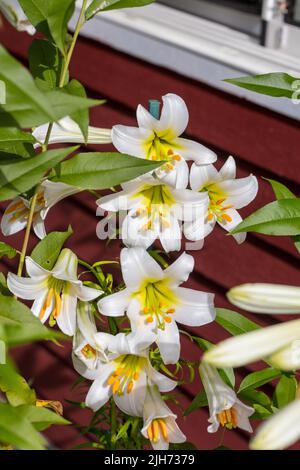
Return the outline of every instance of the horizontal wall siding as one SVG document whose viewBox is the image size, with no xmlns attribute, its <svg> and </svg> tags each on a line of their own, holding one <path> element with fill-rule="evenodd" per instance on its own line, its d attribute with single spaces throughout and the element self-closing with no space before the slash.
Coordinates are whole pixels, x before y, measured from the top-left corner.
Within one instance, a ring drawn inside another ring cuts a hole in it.
<svg viewBox="0 0 300 470">
<path fill-rule="evenodd" d="M 113 50 L 103 45 L 81 38 L 71 65 L 71 75 L 83 82 L 90 97 L 107 99 L 106 105 L 92 110 L 91 121 L 94 126 L 109 127 L 117 123 L 135 125 L 135 110 L 138 103 L 146 105 L 149 98 L 160 98 L 164 93 L 172 92 L 181 95 L 187 102 L 190 112 L 190 122 L 186 135 L 218 151 L 221 165 L 230 153 L 237 159 L 240 178 L 252 172 L 259 177 L 270 177 L 286 182 L 296 193 L 300 182 L 299 146 L 300 138 L 300 124 L 240 99 L 231 96 L 162 68 L 153 66 Z M 196 262 L 195 270 L 186 286 L 215 293 L 217 307 L 230 307 L 225 294 L 230 287 L 243 282 L 255 282 L 299 283 L 298 258 L 289 240 L 250 234 L 245 244 L 239 247 L 232 238 L 217 229 L 206 241 L 203 251 L 192 252 Z M 84 399 L 85 387 L 70 389 L 77 378 L 70 361 L 70 343 L 60 347 L 49 343 L 33 345 L 16 349 L 15 356 L 23 372 L 32 380 L 41 398 L 58 399 L 64 403 L 66 417 L 76 424 L 86 424 L 92 413 L 67 404 L 66 399 Z M 121 241 L 113 241 L 109 246 L 97 239 L 95 232 L 97 223 L 95 199 L 91 194 L 80 194 L 59 203 L 50 213 L 47 220 L 47 230 L 65 230 L 68 224 L 72 225 L 74 233 L 67 245 L 75 251 L 79 257 L 91 262 L 97 259 L 118 259 L 120 251 Z M 188 419 L 181 419 L 181 424 L 189 439 L 202 449 L 213 448 L 220 444 L 220 439 L 227 447 L 246 449 L 248 436 L 242 431 L 221 433 L 211 436 L 206 433 L 207 421 L 207 409 L 196 411 Z M 26 57 L 31 38 L 24 34 L 16 32 L 6 24 L 0 31 L 0 42 L 26 64 Z M 48 433 L 49 439 L 60 448 L 69 448 L 92 437 L 83 438 L 75 427 L 52 428 Z M 256 201 L 242 212 L 243 216 L 273 199 L 269 185 L 260 178 L 260 191 Z M 217 324 L 193 330 L 206 338 L 216 342 L 228 336 Z M 194 384 L 181 387 L 178 393 L 181 402 L 186 407 L 201 386 L 198 380 Z M 192 360 L 197 360 L 202 352 L 183 336 L 182 347 L 184 356 Z M 280 321 L 280 317 L 261 317 L 254 319 L 265 326 Z M 12 262 L 4 260 L 1 267 L 4 272 L 16 269 Z M 256 369 L 256 365 L 237 371 L 237 381 L 241 380 L 243 374 Z M 21 247 L 22 233 L 9 238 L 9 242 Z M 90 146 L 92 150 L 104 150 L 98 146 Z M 30 248 L 36 240 L 32 237 Z M 177 255 L 172 253 L 171 259 L 175 259 Z M 2 212 L 6 204 L 1 204 Z"/>
</svg>

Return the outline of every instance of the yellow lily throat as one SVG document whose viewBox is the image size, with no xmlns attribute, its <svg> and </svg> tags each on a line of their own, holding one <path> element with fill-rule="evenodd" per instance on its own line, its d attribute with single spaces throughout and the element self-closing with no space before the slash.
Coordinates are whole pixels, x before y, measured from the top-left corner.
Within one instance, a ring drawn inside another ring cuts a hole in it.
<svg viewBox="0 0 300 470">
<path fill-rule="evenodd" d="M 11 222 L 24 219 L 27 220 L 29 216 L 30 211 L 29 207 L 26 207 L 23 201 L 21 200 L 20 200 L 11 205 L 11 207 L 7 210 L 6 211 L 6 215 L 7 215 L 11 214 L 10 221 Z M 43 190 L 38 193 L 35 209 L 34 215 L 34 219 L 36 218 L 40 210 L 45 206 L 44 192 Z M 29 200 L 29 204 L 30 206 L 30 202 Z"/>
<path fill-rule="evenodd" d="M 221 426 L 226 428 L 230 430 L 236 428 L 238 424 L 237 421 L 237 413 L 235 409 L 231 408 L 223 411 L 217 415 L 218 421 L 220 422 Z"/>
<path fill-rule="evenodd" d="M 174 307 L 178 302 L 177 298 L 169 287 L 169 281 L 165 279 L 157 281 L 153 280 L 145 281 L 140 290 L 132 295 L 138 298 L 144 315 L 146 323 L 152 323 L 156 320 L 158 329 L 164 330 L 166 323 L 172 323 L 172 314 L 176 313 Z"/>
<path fill-rule="evenodd" d="M 139 379 L 141 370 L 145 369 L 147 363 L 147 359 L 139 356 L 131 355 L 122 355 L 114 361 L 115 365 L 115 370 L 109 377 L 107 382 L 112 388 L 112 393 L 121 396 L 125 393 L 131 393 L 135 384 L 135 382 Z"/>
<path fill-rule="evenodd" d="M 155 223 L 158 220 L 162 228 L 170 228 L 170 209 L 176 202 L 173 197 L 169 187 L 166 185 L 162 184 L 160 185 L 145 185 L 132 197 L 141 199 L 141 207 L 136 210 L 135 217 L 143 216 L 147 218 L 147 223 L 142 227 L 142 231 L 153 230 Z"/>
<path fill-rule="evenodd" d="M 232 218 L 225 212 L 229 209 L 233 208 L 233 205 L 226 204 L 227 195 L 220 190 L 216 184 L 214 184 L 201 189 L 200 192 L 208 192 L 209 200 L 209 206 L 207 216 L 207 220 L 210 221 L 215 218 L 222 223 L 227 222 L 231 222 Z"/>
<path fill-rule="evenodd" d="M 156 134 L 155 133 L 155 137 L 145 142 L 145 152 L 147 156 L 146 158 L 153 161 L 166 161 L 167 163 L 162 166 L 162 169 L 167 172 L 171 171 L 175 168 L 176 162 L 181 161 L 182 157 L 177 153 L 175 153 L 176 147 L 180 152 L 180 146 L 175 146 L 173 143 L 171 144 L 166 140 Z"/>
<path fill-rule="evenodd" d="M 160 419 L 156 419 L 151 422 L 147 429 L 147 433 L 148 437 L 151 442 L 156 443 L 160 440 L 164 440 L 167 443 L 169 443 L 168 430 L 165 420 L 165 419 L 161 418 Z"/>
<path fill-rule="evenodd" d="M 49 320 L 49 326 L 54 326 L 56 323 L 56 319 L 60 313 L 62 304 L 61 295 L 67 291 L 68 285 L 67 281 L 60 280 L 50 277 L 48 281 L 48 292 L 41 309 L 39 314 L 39 318 L 42 322 L 45 312 L 51 305 L 52 307 Z"/>
</svg>

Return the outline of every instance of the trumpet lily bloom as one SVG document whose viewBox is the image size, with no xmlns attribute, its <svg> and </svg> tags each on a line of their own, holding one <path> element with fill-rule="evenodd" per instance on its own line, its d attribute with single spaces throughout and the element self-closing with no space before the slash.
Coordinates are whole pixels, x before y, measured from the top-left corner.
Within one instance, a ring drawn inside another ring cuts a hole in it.
<svg viewBox="0 0 300 470">
<path fill-rule="evenodd" d="M 187 189 L 176 189 L 152 177 L 140 178 L 131 182 L 124 184 L 121 192 L 105 196 L 97 201 L 99 207 L 110 212 L 115 212 L 126 209 L 128 213 L 122 224 L 122 239 L 127 246 L 141 246 L 147 249 L 158 237 L 164 249 L 167 252 L 180 250 L 182 235 L 180 222 L 184 221 L 183 230 L 185 229 L 185 224 L 197 221 L 199 227 L 199 239 L 202 239 L 204 235 L 204 221 L 208 206 L 208 198 L 206 194 L 197 193 Z M 201 220 L 202 222 L 202 234 L 200 230 Z"/>
<path fill-rule="evenodd" d="M 60 254 L 52 270 L 47 270 L 39 265 L 31 257 L 26 257 L 26 269 L 29 277 L 21 277 L 11 273 L 8 274 L 7 285 L 11 292 L 20 298 L 34 301 L 31 309 L 34 315 L 44 323 L 49 319 L 50 327 L 56 323 L 64 334 L 71 336 L 74 335 L 76 327 L 76 314 L 77 300 L 88 301 L 93 300 L 103 293 L 98 290 L 85 286 L 77 277 L 78 258 L 70 249 L 63 249 Z"/>
<path fill-rule="evenodd" d="M 237 210 L 246 206 L 256 197 L 258 189 L 257 179 L 252 175 L 245 178 L 236 179 L 236 165 L 234 159 L 230 156 L 219 171 L 212 165 L 200 166 L 193 163 L 190 175 L 190 183 L 191 187 L 194 191 L 203 192 L 207 194 L 209 198 L 209 207 L 206 215 L 205 226 L 205 236 L 209 235 L 213 230 L 217 223 L 228 232 L 238 226 L 242 219 Z M 200 231 L 197 240 L 203 230 L 202 225 L 196 221 L 191 223 L 187 231 L 187 237 L 192 234 L 197 238 L 197 232 Z M 244 242 L 246 237 L 245 232 L 232 235 L 239 244 Z"/>
<path fill-rule="evenodd" d="M 53 125 L 49 141 L 49 144 L 66 143 L 79 143 L 84 144 L 85 140 L 80 128 L 76 122 L 67 116 L 63 118 Z M 105 129 L 89 126 L 88 131 L 88 144 L 109 144 L 112 142 L 111 135 L 111 129 Z M 49 124 L 45 124 L 38 127 L 33 131 L 33 135 L 39 143 L 34 145 L 37 147 L 45 142 Z"/>
<path fill-rule="evenodd" d="M 46 236 L 44 222 L 49 210 L 57 203 L 61 200 L 80 191 L 79 189 L 73 186 L 58 182 L 58 183 L 47 180 L 41 184 L 37 197 L 33 220 L 33 228 L 36 235 L 41 239 Z M 2 233 L 6 236 L 12 235 L 24 229 L 27 225 L 30 209 L 31 200 L 28 200 L 23 197 L 18 196 L 9 204 L 4 213 L 1 220 L 1 227 Z"/>
<path fill-rule="evenodd" d="M 276 314 L 295 314 L 300 313 L 300 287 L 272 284 L 246 284 L 235 287 L 229 291 L 227 295 L 230 302 L 242 309 L 255 313 Z"/>
<path fill-rule="evenodd" d="M 19 31 L 25 31 L 30 35 L 34 35 L 36 31 L 34 27 L 32 26 L 20 5 L 18 0 L 1 0 L 0 5 L 0 10 L 8 21 Z"/>
<path fill-rule="evenodd" d="M 143 106 L 139 105 L 137 109 L 137 114 L 138 128 L 119 125 L 114 126 L 112 130 L 112 141 L 117 150 L 124 153 L 149 160 L 167 162 L 155 173 L 158 177 L 176 188 L 186 188 L 188 183 L 188 177 L 189 171 L 186 160 L 191 160 L 199 164 L 209 164 L 215 162 L 217 158 L 216 154 L 199 143 L 179 137 L 185 130 L 188 124 L 189 119 L 189 115 L 187 107 L 183 99 L 175 94 L 168 94 L 162 97 L 163 102 L 163 106 L 160 119 L 154 118 Z"/>
<path fill-rule="evenodd" d="M 88 370 L 96 370 L 100 361 L 104 362 L 107 361 L 107 357 L 102 347 L 97 341 L 97 329 L 91 303 L 79 301 L 77 307 L 77 329 L 73 339 L 73 350 L 72 357 L 75 370 L 81 375 L 87 375 Z"/>
<path fill-rule="evenodd" d="M 254 409 L 248 406 L 247 406 L 238 399 L 236 394 L 221 378 L 217 370 L 209 365 L 203 362 L 200 366 L 199 370 L 203 385 L 207 396 L 209 407 L 210 416 L 208 420 L 210 424 L 207 429 L 209 433 L 213 433 L 217 431 L 220 425 L 225 428 L 230 430 L 238 427 L 248 432 L 252 432 L 252 428 L 249 421 L 249 417 L 254 413 Z"/>
<path fill-rule="evenodd" d="M 133 416 L 142 416 L 143 408 L 146 396 L 148 386 L 156 385 L 161 392 L 168 392 L 174 389 L 177 383 L 158 372 L 151 366 L 148 350 L 139 351 L 131 346 L 125 334 L 121 333 L 115 336 L 104 333 L 97 333 L 97 340 L 107 352 L 108 362 L 99 363 L 97 370 L 93 371 L 90 370 L 82 376 L 94 381 L 86 397 L 86 405 L 95 411 L 102 407 L 109 399 L 112 395 L 116 404 L 123 412 Z"/>
<path fill-rule="evenodd" d="M 182 443 L 186 441 L 186 438 L 179 428 L 176 422 L 177 416 L 171 411 L 162 398 L 156 386 L 151 387 L 148 387 L 143 410 L 143 415 L 144 425 L 141 431 L 144 437 L 149 439 L 154 450 L 168 450 L 170 443 Z"/>
<path fill-rule="evenodd" d="M 230 338 L 220 343 L 205 353 L 204 358 L 205 361 L 217 367 L 228 367 L 226 366 L 239 367 L 262 359 L 266 359 L 271 362 L 274 354 L 274 361 L 281 361 L 281 365 L 285 365 L 284 369 L 291 370 L 295 368 L 300 360 L 299 356 L 300 344 L 300 319 L 295 320 L 257 330 Z"/>
<path fill-rule="evenodd" d="M 254 450 L 282 450 L 292 445 L 300 439 L 300 399 L 298 398 L 273 415 L 263 425 L 259 427 L 256 434 L 250 443 L 250 448 Z"/>
<path fill-rule="evenodd" d="M 155 260 L 141 247 L 124 248 L 121 253 L 121 266 L 123 278 L 126 286 L 124 290 L 101 299 L 98 303 L 99 311 L 104 315 L 116 317 L 122 315 L 126 312 L 130 321 L 132 332 L 130 336 L 130 342 L 137 347 L 156 341 L 163 359 L 166 364 L 176 363 L 179 359 L 180 351 L 180 340 L 177 322 L 190 326 L 200 326 L 212 322 L 215 317 L 214 298 L 213 294 L 206 293 L 180 287 L 181 284 L 187 280 L 194 267 L 194 261 L 193 257 L 184 253 L 171 265 L 164 271 Z"/>
</svg>

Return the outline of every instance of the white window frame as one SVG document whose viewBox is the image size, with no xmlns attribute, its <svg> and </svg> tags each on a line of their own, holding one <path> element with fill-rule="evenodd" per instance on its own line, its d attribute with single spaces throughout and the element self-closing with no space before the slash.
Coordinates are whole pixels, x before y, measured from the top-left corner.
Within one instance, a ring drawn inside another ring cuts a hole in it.
<svg viewBox="0 0 300 470">
<path fill-rule="evenodd" d="M 121 51 L 142 59 L 154 64 L 162 66 L 225 91 L 242 97 L 283 114 L 300 120 L 300 105 L 297 106 L 286 99 L 275 99 L 249 92 L 224 82 L 223 79 L 244 75 L 284 71 L 300 78 L 300 59 L 287 52 L 287 46 L 297 40 L 295 46 L 300 43 L 300 38 L 296 39 L 300 33 L 300 29 L 280 22 L 280 26 L 283 30 L 283 41 L 280 48 L 269 48 L 261 46 L 250 35 L 236 31 L 230 28 L 163 5 L 154 3 L 146 7 L 111 11 L 99 14 L 85 25 L 82 31 L 84 36 L 103 42 Z M 270 11 L 264 11 L 266 20 L 276 31 L 276 25 L 279 20 L 270 16 Z M 289 34 L 294 31 L 294 40 Z M 79 0 L 76 8 L 80 7 L 81 0 Z"/>
</svg>

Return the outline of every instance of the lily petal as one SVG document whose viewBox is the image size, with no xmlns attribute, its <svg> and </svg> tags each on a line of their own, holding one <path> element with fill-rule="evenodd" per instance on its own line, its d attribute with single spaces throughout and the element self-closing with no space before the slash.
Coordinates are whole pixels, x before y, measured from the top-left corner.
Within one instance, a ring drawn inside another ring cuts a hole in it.
<svg viewBox="0 0 300 470">
<path fill-rule="evenodd" d="M 223 219 L 222 221 L 218 220 L 217 223 L 223 228 L 227 231 L 229 232 L 235 228 L 242 222 L 242 218 L 236 210 L 232 208 L 226 210 L 227 217 L 228 215 L 231 220 L 230 221 Z M 246 238 L 246 233 L 239 233 L 237 234 L 233 234 L 234 239 L 236 240 L 238 244 L 240 244 L 244 242 Z"/>
<path fill-rule="evenodd" d="M 120 255 L 122 271 L 123 278 L 125 283 L 128 288 L 136 290 L 139 285 L 143 282 L 143 280 L 151 278 L 157 280 L 164 279 L 163 271 L 156 261 L 141 247 L 136 247 L 132 248 L 124 248 L 121 252 L 121 257 Z"/>
<path fill-rule="evenodd" d="M 8 273 L 7 284 L 10 291 L 15 295 L 23 299 L 29 300 L 33 300 L 40 296 L 44 294 L 47 289 L 46 277 L 26 278 L 18 276 L 12 273 Z"/>
<path fill-rule="evenodd" d="M 57 324 L 63 333 L 72 337 L 75 333 L 76 327 L 76 318 L 77 298 L 75 289 L 71 287 L 68 292 L 64 292 L 61 299 L 62 301 L 60 313 L 57 317 Z"/>
<path fill-rule="evenodd" d="M 179 251 L 181 247 L 181 241 L 182 237 L 181 230 L 178 220 L 174 217 L 170 216 L 168 220 L 169 226 L 164 228 L 160 233 L 159 236 L 162 246 L 166 253 L 174 251 Z"/>
<path fill-rule="evenodd" d="M 51 271 L 47 270 L 41 266 L 30 257 L 26 256 L 25 260 L 26 270 L 28 275 L 33 278 L 47 276 L 51 276 Z"/>
<path fill-rule="evenodd" d="M 129 393 L 125 393 L 122 395 L 115 394 L 114 399 L 119 409 L 125 413 L 131 416 L 142 416 L 143 407 L 146 395 L 147 385 L 147 378 L 145 372 L 141 371 L 139 378 L 134 384 L 132 391 Z"/>
<path fill-rule="evenodd" d="M 19 232 L 24 229 L 27 225 L 27 217 L 21 217 L 21 218 L 17 216 L 17 210 L 14 209 L 16 206 L 19 210 L 26 207 L 21 197 L 17 197 L 8 205 L 1 219 L 1 230 L 4 236 L 9 236 Z M 16 218 L 13 216 L 16 215 Z"/>
<path fill-rule="evenodd" d="M 244 207 L 254 200 L 257 194 L 258 190 L 258 182 L 256 177 L 252 175 L 244 178 L 223 181 L 217 184 L 219 190 L 223 193 L 227 195 L 226 204 L 233 205 L 235 209 L 239 209 Z"/>
<path fill-rule="evenodd" d="M 126 289 L 110 295 L 99 300 L 98 304 L 98 308 L 101 313 L 106 316 L 116 317 L 123 316 L 125 312 L 128 307 L 130 299 L 130 292 Z"/>
<path fill-rule="evenodd" d="M 216 162 L 217 158 L 216 153 L 211 150 L 203 145 L 197 142 L 187 139 L 182 138 L 178 138 L 173 141 L 174 149 L 178 149 L 178 153 L 187 161 L 191 160 L 195 162 L 195 164 L 202 165 L 207 165 Z"/>
<path fill-rule="evenodd" d="M 125 245 L 129 247 L 142 247 L 145 249 L 149 248 L 153 244 L 157 237 L 158 233 L 158 228 L 154 227 L 150 230 L 143 230 L 148 220 L 148 218 L 140 216 L 136 217 L 135 211 L 130 211 L 128 215 L 125 218 L 122 225 L 122 238 Z"/>
<path fill-rule="evenodd" d="M 140 158 L 147 158 L 145 142 L 149 140 L 153 137 L 153 131 L 146 129 L 142 129 L 131 127 L 127 127 L 122 125 L 118 125 L 113 127 L 112 132 L 112 142 L 115 147 L 119 152 L 134 156 Z"/>
<path fill-rule="evenodd" d="M 170 141 L 179 136 L 184 132 L 188 124 L 189 118 L 189 113 L 186 104 L 182 98 L 175 94 L 170 93 L 162 97 L 163 103 L 162 111 L 157 130 L 160 137 L 164 137 L 165 139 Z"/>
<path fill-rule="evenodd" d="M 213 183 L 220 181 L 220 176 L 216 168 L 212 165 L 197 165 L 194 163 L 191 168 L 190 177 L 190 183 L 192 190 L 197 191 L 202 191 L 206 189 L 206 187 Z"/>
<path fill-rule="evenodd" d="M 52 271 L 52 273 L 55 278 L 67 281 L 73 281 L 78 282 L 77 275 L 78 259 L 75 253 L 70 250 L 71 249 L 64 248 L 61 252 Z"/>
<path fill-rule="evenodd" d="M 234 158 L 231 156 L 229 156 L 222 167 L 219 171 L 219 174 L 222 180 L 231 180 L 236 178 L 236 164 Z"/>
<path fill-rule="evenodd" d="M 222 342 L 205 353 L 204 358 L 205 361 L 218 367 L 228 367 L 226 366 L 239 367 L 267 357 L 284 347 L 290 344 L 294 341 L 300 341 L 300 320 L 291 321 L 257 330 L 228 339 Z"/>
<path fill-rule="evenodd" d="M 81 284 L 76 286 L 77 296 L 80 300 L 87 302 L 95 299 L 101 295 L 102 293 L 103 295 L 103 291 L 93 288 L 86 286 L 85 286 L 81 283 Z"/>
<path fill-rule="evenodd" d="M 39 239 L 43 239 L 47 234 L 46 233 L 44 221 L 39 214 L 39 216 L 38 214 L 33 222 L 33 229 L 36 235 Z"/>
<path fill-rule="evenodd" d="M 193 256 L 190 255 L 184 252 L 180 257 L 167 268 L 166 268 L 164 272 L 166 277 L 172 279 L 172 283 L 174 286 L 178 286 L 184 282 L 186 282 L 194 268 L 195 262 Z"/>
<path fill-rule="evenodd" d="M 200 326 L 212 322 L 215 318 L 216 312 L 214 306 L 214 295 L 209 293 L 202 292 L 186 288 L 178 287 L 176 292 L 180 302 L 175 311 L 174 318 L 178 322 L 188 326 Z"/>
<path fill-rule="evenodd" d="M 300 399 L 298 398 L 268 419 L 260 428 L 259 426 L 257 433 L 250 444 L 250 448 L 254 450 L 281 450 L 290 446 L 300 439 Z"/>
<path fill-rule="evenodd" d="M 165 323 L 165 330 L 158 329 L 157 337 L 156 341 L 162 357 L 164 364 L 176 364 L 180 357 L 180 337 L 177 325 L 175 321 L 170 322 L 172 323 Z"/>
<path fill-rule="evenodd" d="M 98 372 L 98 378 L 93 383 L 86 397 L 85 404 L 94 411 L 96 411 L 106 404 L 112 394 L 111 389 L 107 382 L 109 377 L 114 371 L 114 363 L 107 363 L 109 364 L 104 364 L 99 367 Z"/>
</svg>

